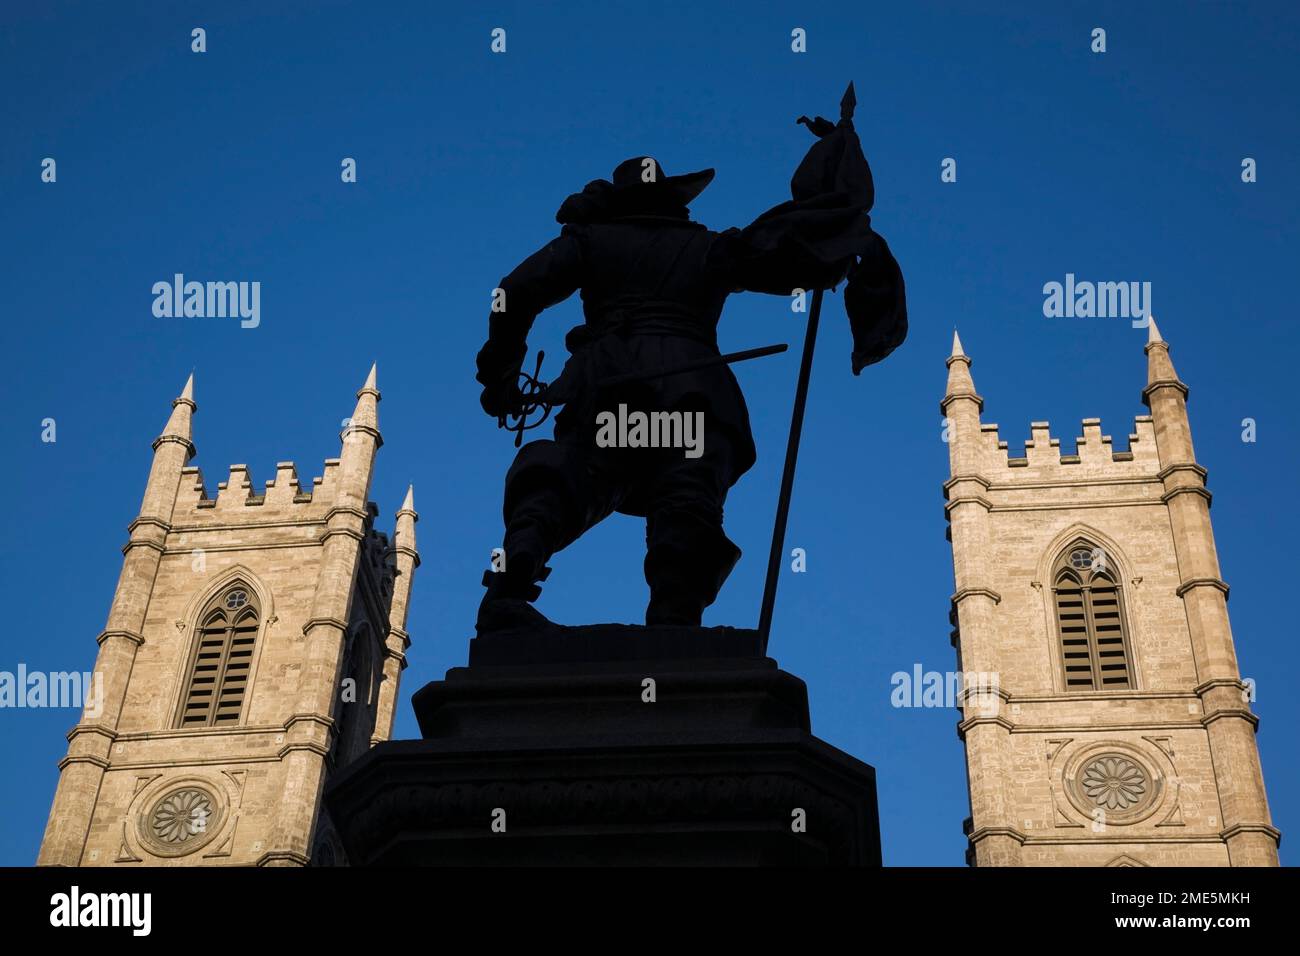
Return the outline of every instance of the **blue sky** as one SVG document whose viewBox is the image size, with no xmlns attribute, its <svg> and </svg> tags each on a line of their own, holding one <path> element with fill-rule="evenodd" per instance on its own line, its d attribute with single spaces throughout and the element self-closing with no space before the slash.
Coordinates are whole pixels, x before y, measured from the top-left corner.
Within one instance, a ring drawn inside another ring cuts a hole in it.
<svg viewBox="0 0 1300 956">
<path fill-rule="evenodd" d="M 1048 419 L 1068 452 L 1083 418 L 1097 416 L 1121 448 L 1142 405 L 1144 333 L 1122 319 L 1044 319 L 1041 286 L 1072 271 L 1082 279 L 1151 281 L 1155 313 L 1188 386 L 1198 459 L 1209 469 L 1215 527 L 1242 671 L 1258 681 L 1259 740 L 1274 822 L 1288 833 L 1300 806 L 1294 732 L 1300 709 L 1287 677 L 1300 667 L 1293 616 L 1297 467 L 1295 297 L 1300 16 L 1290 4 L 927 4 L 662 2 L 651 4 L 208 3 L 16 4 L 0 7 L 0 359 L 4 368 L 0 499 L 10 504 L 0 568 L 8 624 L 0 641 L 0 669 L 90 669 L 157 434 L 188 372 L 196 370 L 198 460 L 212 493 L 232 462 L 247 463 L 259 484 L 289 459 L 306 481 L 339 449 L 337 433 L 371 362 L 378 361 L 383 436 L 373 493 L 388 529 L 408 482 L 415 482 L 421 553 L 397 736 L 417 736 L 409 694 L 464 660 L 488 552 L 499 542 L 499 487 L 514 448 L 478 408 L 473 364 L 496 281 L 555 233 L 558 202 L 629 155 L 652 153 L 673 173 L 714 165 L 718 175 L 692 212 L 715 229 L 744 223 L 787 196 L 788 177 L 810 141 L 795 116 L 833 112 L 847 80 L 857 82 L 859 131 L 877 179 L 876 222 L 907 276 L 912 334 L 895 356 L 854 379 L 841 303 L 830 296 L 817 355 L 787 543 L 807 551 L 808 573 L 783 577 L 770 651 L 810 686 L 815 733 L 877 767 L 886 863 L 961 865 L 967 800 L 955 711 L 890 708 L 891 673 L 952 668 L 947 612 L 953 585 L 941 490 L 948 466 L 938 411 L 953 326 L 959 327 L 986 410 L 1018 455 L 1032 420 Z M 761 456 L 727 501 L 728 532 L 746 554 L 705 623 L 756 622 L 802 328 L 784 300 L 745 295 L 731 298 L 719 332 L 724 350 L 788 341 L 792 352 L 739 367 Z M 0 864 L 34 861 L 73 710 L 0 711 Z M 644 608 L 641 525 L 616 516 L 558 558 L 540 608 L 558 621 L 639 620 Z M 261 324 L 153 317 L 151 285 L 178 272 L 200 279 L 261 281 Z M 581 319 L 575 298 L 542 317 L 533 336 L 555 374 L 565 331 Z M 340 183 L 341 158 L 357 158 L 358 183 Z M 208 53 L 189 51 L 194 26 L 207 28 Z M 57 184 L 40 183 L 42 158 L 57 159 Z M 958 160 L 958 182 L 940 183 L 942 158 Z M 807 29 L 807 54 L 790 52 L 792 28 Z M 507 30 L 507 53 L 489 52 L 492 28 Z M 1259 182 L 1242 184 L 1240 162 L 1255 157 Z M 1095 26 L 1107 29 L 1107 53 L 1089 51 Z M 1258 441 L 1241 442 L 1242 418 L 1257 419 Z M 44 418 L 57 420 L 57 443 L 40 441 Z"/>
</svg>

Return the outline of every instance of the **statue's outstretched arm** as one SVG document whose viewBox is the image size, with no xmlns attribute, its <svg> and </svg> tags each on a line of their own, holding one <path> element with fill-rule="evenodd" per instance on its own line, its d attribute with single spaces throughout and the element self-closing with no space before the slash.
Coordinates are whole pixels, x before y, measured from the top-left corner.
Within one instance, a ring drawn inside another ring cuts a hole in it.
<svg viewBox="0 0 1300 956">
<path fill-rule="evenodd" d="M 708 264 L 729 291 L 748 291 L 787 296 L 798 290 L 809 291 L 833 286 L 843 279 L 854 255 L 863 248 L 871 236 L 869 217 L 832 199 L 823 205 L 815 201 L 787 202 L 769 211 L 744 229 L 733 228 L 718 234 L 709 252 Z"/>
</svg>

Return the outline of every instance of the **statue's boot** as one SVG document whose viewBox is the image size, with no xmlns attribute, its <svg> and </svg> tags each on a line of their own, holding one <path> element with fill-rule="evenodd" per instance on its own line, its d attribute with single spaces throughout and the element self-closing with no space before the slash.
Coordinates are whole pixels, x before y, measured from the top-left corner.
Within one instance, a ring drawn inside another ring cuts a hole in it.
<svg viewBox="0 0 1300 956">
<path fill-rule="evenodd" d="M 493 572 L 489 570 L 484 572 L 483 584 L 488 588 L 479 606 L 476 622 L 476 630 L 478 634 L 541 629 L 550 626 L 551 622 L 531 605 L 541 593 L 541 587 L 530 582 L 520 587 L 518 582 L 510 580 L 506 572 Z M 542 580 L 549 572 L 550 568 L 543 568 Z"/>
<path fill-rule="evenodd" d="M 501 571 L 485 571 L 482 582 L 487 589 L 478 609 L 476 628 L 478 634 L 542 629 L 550 626 L 551 622 L 531 605 L 542 593 L 537 582 L 546 580 L 551 571 L 537 555 L 545 551 L 532 528 L 523 528 L 507 534 L 504 546 L 506 569 Z"/>
<path fill-rule="evenodd" d="M 645 615 L 647 625 L 699 626 L 701 622 L 703 610 L 712 604 L 741 555 L 740 549 L 726 537 L 720 526 L 707 523 L 686 512 L 677 512 L 666 516 L 658 516 L 651 522 L 647 536 L 647 553 L 644 565 L 645 577 L 652 595 Z"/>
<path fill-rule="evenodd" d="M 550 557 L 577 537 L 583 528 L 575 501 L 579 500 L 585 465 L 573 456 L 573 450 L 548 440 L 538 440 L 523 446 L 507 474 L 503 512 L 506 528 L 503 544 L 504 566 L 500 572 L 487 571 L 482 581 L 488 589 L 480 605 L 476 626 L 478 633 L 537 630 L 553 626 L 547 618 L 531 606 L 542 592 L 536 583 L 546 579 L 551 569 L 545 566 Z"/>
</svg>

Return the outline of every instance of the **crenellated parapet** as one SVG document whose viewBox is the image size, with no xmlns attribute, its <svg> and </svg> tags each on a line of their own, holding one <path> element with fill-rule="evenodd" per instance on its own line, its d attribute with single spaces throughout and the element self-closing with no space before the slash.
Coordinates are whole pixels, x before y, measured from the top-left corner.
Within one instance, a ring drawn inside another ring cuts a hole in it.
<svg viewBox="0 0 1300 956">
<path fill-rule="evenodd" d="M 1137 416 L 1127 439 L 1127 450 L 1116 450 L 1112 435 L 1104 434 L 1100 418 L 1084 418 L 1081 423 L 1081 433 L 1074 439 L 1074 454 L 1062 454 L 1061 438 L 1052 435 L 1049 423 L 1045 421 L 1030 422 L 1030 437 L 1025 442 L 1023 456 L 1010 457 L 1008 442 L 1001 438 L 998 424 L 981 424 L 975 443 L 975 461 L 979 473 L 994 483 L 1025 481 L 1065 481 L 1143 478 L 1156 476 L 1160 469 L 1153 421 L 1149 415 Z"/>
<path fill-rule="evenodd" d="M 323 520 L 338 502 L 338 480 L 340 459 L 333 458 L 324 460 L 322 473 L 305 486 L 299 478 L 295 462 L 277 462 L 275 476 L 265 480 L 260 490 L 248 465 L 239 462 L 228 467 L 226 479 L 216 484 L 215 495 L 210 495 L 200 467 L 188 466 L 184 468 L 173 514 L 173 524 L 189 525 L 195 523 L 217 525 L 227 517 L 238 514 L 244 519 L 282 522 Z"/>
</svg>

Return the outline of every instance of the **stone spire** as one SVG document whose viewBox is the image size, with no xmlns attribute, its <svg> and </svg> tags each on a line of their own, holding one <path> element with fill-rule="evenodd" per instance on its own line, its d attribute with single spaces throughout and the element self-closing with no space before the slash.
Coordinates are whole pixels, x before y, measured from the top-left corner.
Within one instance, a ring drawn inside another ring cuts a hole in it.
<svg viewBox="0 0 1300 956">
<path fill-rule="evenodd" d="M 356 394 L 357 400 L 352 415 L 346 421 L 342 436 L 338 501 L 339 506 L 355 508 L 358 514 L 365 514 L 375 454 L 383 442 L 378 425 L 378 406 L 381 396 L 376 384 L 377 375 L 376 367 L 373 363 L 364 383 Z"/>
<path fill-rule="evenodd" d="M 1169 344 L 1163 339 L 1153 317 L 1149 317 L 1148 342 L 1145 347 L 1148 367 L 1147 382 L 1141 398 L 1151 411 L 1156 433 L 1158 451 L 1161 465 L 1166 468 L 1175 464 L 1194 464 L 1195 456 L 1186 408 L 1187 386 L 1180 380 L 1171 360 Z"/>
<path fill-rule="evenodd" d="M 375 435 L 378 440 L 378 428 L 377 405 L 381 396 L 376 384 L 377 376 L 377 363 L 373 363 L 362 387 L 357 393 L 357 403 L 350 420 L 352 428 L 363 427 L 368 427 L 375 430 Z"/>
<path fill-rule="evenodd" d="M 192 418 L 195 408 L 192 373 L 180 394 L 172 403 L 172 411 L 162 434 L 152 443 L 154 453 L 139 514 L 130 524 L 121 572 L 104 631 L 98 636 L 99 650 L 93 673 L 103 676 L 98 702 L 88 701 L 78 724 L 69 734 L 69 753 L 64 763 L 38 859 L 40 865 L 79 866 L 88 830 L 115 739 L 138 649 L 144 642 L 145 619 L 167 541 L 184 466 L 193 455 Z"/>
<path fill-rule="evenodd" d="M 946 361 L 948 371 L 946 392 L 939 409 L 944 418 L 944 439 L 949 445 L 951 475 L 975 474 L 978 469 L 978 445 L 981 428 L 980 415 L 984 402 L 976 391 L 970 371 L 972 359 L 964 353 L 958 333 L 954 330 L 951 354 Z"/>
<path fill-rule="evenodd" d="M 376 384 L 376 370 L 373 364 L 361 389 L 352 416 L 345 420 L 335 496 L 326 519 L 319 573 L 308 619 L 303 626 L 304 642 L 299 675 L 295 721 L 302 720 L 304 727 L 331 727 L 351 615 L 353 588 L 370 517 L 368 496 L 375 455 L 382 441 L 378 427 L 377 405 L 381 397 Z M 317 739 L 312 747 L 304 747 L 285 758 L 286 792 L 293 793 L 318 785 L 321 755 L 328 753 L 328 740 Z M 283 824 L 290 833 L 311 834 L 316 807 L 313 801 L 291 807 Z"/>
<path fill-rule="evenodd" d="M 951 353 L 946 361 L 948 372 L 946 393 L 939 407 L 944 418 L 942 435 L 949 448 L 950 477 L 944 486 L 949 535 L 953 545 L 955 591 L 951 598 L 950 622 L 954 625 L 953 642 L 961 645 L 961 665 L 967 672 L 992 673 L 997 671 L 997 635 L 994 609 L 1002 598 L 991 588 L 989 561 L 991 535 L 988 498 L 989 480 L 981 474 L 981 413 L 983 405 L 970 373 L 971 358 L 966 355 L 955 329 Z M 992 723 L 977 723 L 963 731 L 968 753 L 996 785 L 971 788 L 972 826 L 980 833 L 984 852 L 997 861 L 1011 857 L 1013 838 L 999 834 L 1008 833 L 1014 825 L 1007 812 L 1007 803 L 1000 783 L 1010 775 L 995 738 L 1002 732 Z M 964 693 L 960 703 L 965 718 L 971 717 Z M 982 834 L 995 834 L 986 840 Z"/>
<path fill-rule="evenodd" d="M 179 396 L 173 400 L 171 413 L 162 433 L 153 445 L 155 453 L 161 443 L 168 440 L 177 441 L 187 446 L 187 461 L 194 455 L 194 449 L 192 442 L 192 416 L 198 408 L 193 398 L 194 375 L 192 371 Z"/>
<path fill-rule="evenodd" d="M 1221 578 L 1209 511 L 1211 495 L 1205 486 L 1206 471 L 1196 461 L 1186 407 L 1187 387 L 1180 381 L 1169 357 L 1169 349 L 1152 318 L 1147 332 L 1148 383 L 1142 398 L 1151 409 L 1167 506 L 1181 581 L 1176 592 L 1184 602 L 1198 681 L 1195 691 L 1200 700 L 1216 776 L 1231 785 L 1220 789 L 1223 835 L 1232 866 L 1277 866 L 1278 831 L 1272 826 L 1255 740 L 1256 716 L 1250 711 L 1240 674 L 1226 606 L 1228 586 Z"/>
<path fill-rule="evenodd" d="M 418 520 L 418 514 L 414 509 L 413 485 L 409 485 L 401 508 L 397 511 L 394 538 L 394 549 L 398 552 L 409 552 L 414 558 L 417 565 L 419 561 L 416 549 L 416 538 L 415 525 Z"/>
<path fill-rule="evenodd" d="M 165 527 L 171 520 L 182 469 L 195 454 L 192 438 L 192 418 L 197 407 L 193 399 L 193 373 L 191 373 L 178 397 L 172 401 L 172 411 L 162 433 L 152 443 L 154 456 L 138 519 L 151 520 Z"/>
<path fill-rule="evenodd" d="M 416 546 L 415 526 L 419 516 L 414 507 L 413 486 L 409 486 L 403 504 L 396 514 L 396 524 L 393 543 L 389 553 L 394 574 L 392 596 L 389 614 L 389 630 L 385 640 L 384 679 L 381 683 L 376 720 L 372 744 L 390 738 L 395 714 L 400 675 L 406 664 L 405 653 L 411 642 L 406 626 L 414 572 L 421 562 Z"/>
<path fill-rule="evenodd" d="M 947 360 L 948 380 L 945 401 L 958 396 L 970 396 L 975 398 L 982 409 L 982 401 L 976 393 L 970 370 L 972 361 L 964 352 L 957 330 L 954 329 L 951 354 Z"/>
<path fill-rule="evenodd" d="M 1186 386 L 1180 381 L 1171 361 L 1169 346 L 1160 333 L 1154 317 L 1148 317 L 1148 341 L 1145 347 L 1148 363 L 1148 375 L 1147 388 L 1143 395 L 1144 402 L 1151 407 L 1150 392 L 1156 387 L 1162 385 L 1172 385 L 1181 390 L 1185 398 L 1187 394 Z"/>
</svg>

